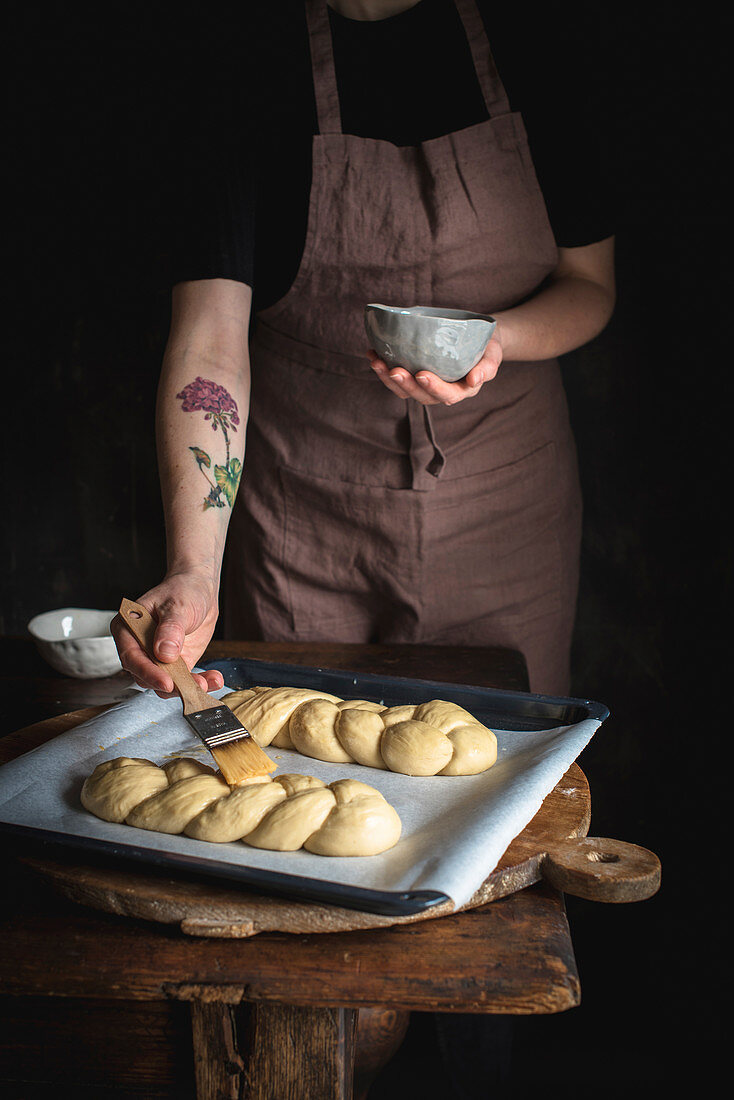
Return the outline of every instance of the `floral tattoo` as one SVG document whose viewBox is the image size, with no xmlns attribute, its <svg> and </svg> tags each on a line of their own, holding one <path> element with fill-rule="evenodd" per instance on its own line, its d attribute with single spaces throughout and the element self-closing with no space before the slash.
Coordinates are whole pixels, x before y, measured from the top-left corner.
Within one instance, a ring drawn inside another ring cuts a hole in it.
<svg viewBox="0 0 734 1100">
<path fill-rule="evenodd" d="M 206 471 L 212 469 L 212 458 L 206 451 L 196 445 L 190 447 L 199 469 L 211 487 L 203 502 L 203 509 L 233 507 L 243 467 L 238 457 L 230 457 L 230 433 L 235 433 L 240 422 L 237 403 L 225 388 L 208 379 L 198 377 L 175 396 L 182 401 L 182 411 L 187 412 L 201 411 L 205 413 L 205 420 L 210 421 L 213 432 L 220 429 L 224 437 L 226 456 L 224 465 L 213 465 L 214 481 Z"/>
</svg>

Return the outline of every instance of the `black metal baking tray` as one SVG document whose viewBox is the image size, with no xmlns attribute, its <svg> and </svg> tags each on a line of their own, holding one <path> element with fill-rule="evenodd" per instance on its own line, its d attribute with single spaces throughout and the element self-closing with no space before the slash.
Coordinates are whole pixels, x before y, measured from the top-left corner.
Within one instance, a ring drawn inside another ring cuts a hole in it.
<svg viewBox="0 0 734 1100">
<path fill-rule="evenodd" d="M 219 669 L 228 687 L 237 690 L 257 685 L 305 687 L 352 699 L 361 698 L 384 703 L 389 706 L 422 702 L 437 698 L 454 702 L 468 710 L 489 726 L 505 730 L 532 731 L 574 724 L 589 718 L 603 722 L 609 715 L 609 709 L 601 703 L 586 699 L 526 693 L 431 680 L 423 680 L 333 669 L 274 663 L 259 660 L 234 658 L 217 660 L 196 666 L 205 669 Z"/>
<path fill-rule="evenodd" d="M 604 722 L 610 711 L 602 704 L 591 700 L 516 692 L 445 682 L 234 658 L 202 663 L 199 668 L 220 670 L 228 687 L 235 690 L 257 685 L 307 687 L 347 698 L 369 699 L 390 706 L 439 698 L 454 702 L 468 710 L 488 726 L 510 731 L 534 731 L 575 724 L 588 718 Z M 114 859 L 119 865 L 177 874 L 200 881 L 214 879 L 258 893 L 292 898 L 390 916 L 403 916 L 426 911 L 450 900 L 444 893 L 430 890 L 394 892 L 374 890 L 321 879 L 314 879 L 182 854 L 73 835 L 0 821 L 0 832 L 43 852 L 76 849 L 93 861 Z"/>
<path fill-rule="evenodd" d="M 157 851 L 126 844 L 115 844 L 105 840 L 59 833 L 0 821 L 0 835 L 11 837 L 24 847 L 19 848 L 14 845 L 13 854 L 53 858 L 53 852 L 83 851 L 85 860 L 98 864 L 107 864 L 112 857 L 118 866 L 139 871 L 149 870 L 177 875 L 196 882 L 216 880 L 260 895 L 285 897 L 304 902 L 309 901 L 388 916 L 409 915 L 425 911 L 450 900 L 443 892 L 425 890 L 402 892 L 387 892 L 259 869 L 252 869 L 229 863 L 202 859 L 181 853 Z"/>
</svg>

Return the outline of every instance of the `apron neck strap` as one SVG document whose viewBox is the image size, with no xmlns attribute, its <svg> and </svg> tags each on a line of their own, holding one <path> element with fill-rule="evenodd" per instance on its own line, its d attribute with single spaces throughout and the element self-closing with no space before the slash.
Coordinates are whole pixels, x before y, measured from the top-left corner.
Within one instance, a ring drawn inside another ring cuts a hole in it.
<svg viewBox="0 0 734 1100">
<path fill-rule="evenodd" d="M 306 17 L 310 42 L 311 59 L 317 112 L 318 130 L 319 134 L 342 133 L 341 115 L 336 77 L 328 8 L 326 0 L 306 0 Z"/>
<path fill-rule="evenodd" d="M 481 15 L 475 0 L 454 0 L 464 27 L 470 48 L 478 80 L 490 118 L 510 113 L 510 105 L 492 56 L 489 42 Z"/>
<path fill-rule="evenodd" d="M 327 0 L 306 0 L 306 17 L 309 36 L 319 134 L 342 133 L 342 126 Z M 481 15 L 475 0 L 454 0 L 464 27 L 482 94 L 490 117 L 509 113 L 510 105 L 493 59 Z"/>
</svg>

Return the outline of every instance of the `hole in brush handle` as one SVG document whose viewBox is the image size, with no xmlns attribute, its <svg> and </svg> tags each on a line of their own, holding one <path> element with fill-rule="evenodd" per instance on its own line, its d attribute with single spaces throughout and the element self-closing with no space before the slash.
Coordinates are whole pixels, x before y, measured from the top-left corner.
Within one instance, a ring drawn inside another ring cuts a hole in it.
<svg viewBox="0 0 734 1100">
<path fill-rule="evenodd" d="M 120 604 L 119 613 L 127 627 L 145 651 L 148 656 L 155 660 L 153 649 L 156 625 L 155 621 L 150 613 L 141 605 L 127 599 L 123 599 Z"/>
</svg>

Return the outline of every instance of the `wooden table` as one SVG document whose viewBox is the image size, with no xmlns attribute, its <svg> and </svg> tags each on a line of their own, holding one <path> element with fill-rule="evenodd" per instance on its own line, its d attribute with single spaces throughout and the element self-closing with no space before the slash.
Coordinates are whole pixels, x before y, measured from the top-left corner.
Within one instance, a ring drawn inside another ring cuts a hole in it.
<svg viewBox="0 0 734 1100">
<path fill-rule="evenodd" d="M 10 902 L 0 917 L 0 1012 L 7 1053 L 0 1071 L 5 1096 L 33 1097 L 51 1082 L 104 1087 L 104 1096 L 273 1098 L 348 1098 L 363 1095 L 375 1071 L 399 1045 L 411 1011 L 524 1014 L 561 1012 L 579 1003 L 580 989 L 562 895 L 546 885 L 534 886 L 469 912 L 380 929 L 301 935 L 265 932 L 250 939 L 191 938 L 168 926 L 99 912 L 67 901 L 6 852 Z M 206 657 L 245 656 L 264 660 L 410 676 L 521 690 L 528 684 L 524 660 L 510 650 L 401 646 L 301 645 L 219 642 L 211 645 Z M 6 697 L 13 700 L 4 744 L 6 759 L 18 750 L 13 728 L 84 706 L 100 707 L 125 696 L 130 684 L 124 673 L 104 681 L 68 681 L 47 669 L 25 641 L 4 639 L 2 644 Z M 38 741 L 49 735 L 42 724 L 34 728 Z M 33 728 L 24 733 L 23 746 L 33 741 Z"/>
</svg>

